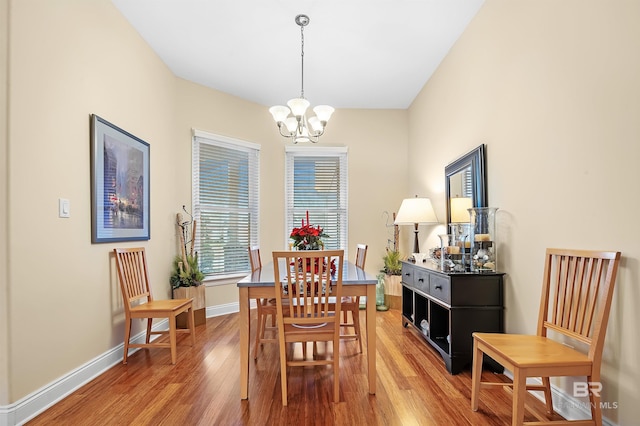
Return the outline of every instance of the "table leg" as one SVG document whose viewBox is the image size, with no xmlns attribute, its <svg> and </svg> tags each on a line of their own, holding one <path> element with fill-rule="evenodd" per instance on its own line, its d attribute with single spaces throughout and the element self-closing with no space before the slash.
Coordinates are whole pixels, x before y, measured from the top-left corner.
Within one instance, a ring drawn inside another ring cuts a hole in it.
<svg viewBox="0 0 640 426">
<path fill-rule="evenodd" d="M 239 291 L 240 339 L 240 393 L 241 399 L 248 399 L 249 366 L 249 347 L 250 325 L 249 294 L 248 287 L 239 287 Z"/>
<path fill-rule="evenodd" d="M 374 395 L 376 392 L 376 285 L 367 285 L 366 306 L 367 345 L 369 393 Z"/>
</svg>

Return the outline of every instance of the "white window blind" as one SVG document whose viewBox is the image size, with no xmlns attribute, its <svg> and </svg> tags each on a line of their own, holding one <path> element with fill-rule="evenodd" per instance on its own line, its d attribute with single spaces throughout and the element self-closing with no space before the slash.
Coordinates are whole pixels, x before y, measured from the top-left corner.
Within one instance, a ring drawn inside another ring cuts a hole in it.
<svg viewBox="0 0 640 426">
<path fill-rule="evenodd" d="M 348 221 L 348 190 L 347 149 L 342 147 L 304 147 L 294 146 L 286 148 L 285 175 L 285 214 L 286 220 L 285 239 L 288 245 L 290 241 L 289 235 L 294 226 L 299 227 L 308 212 L 311 225 L 320 225 L 329 238 L 323 239 L 326 249 L 347 249 Z"/>
<path fill-rule="evenodd" d="M 247 248 L 258 244 L 259 206 L 259 145 L 194 130 L 193 147 L 193 200 L 194 218 L 197 222 L 195 246 L 198 253 L 200 268 L 207 276 L 219 278 L 244 273 L 250 270 Z"/>
<path fill-rule="evenodd" d="M 463 171 L 462 186 L 462 192 L 461 197 L 468 197 L 473 199 L 473 179 L 470 168 Z"/>
</svg>

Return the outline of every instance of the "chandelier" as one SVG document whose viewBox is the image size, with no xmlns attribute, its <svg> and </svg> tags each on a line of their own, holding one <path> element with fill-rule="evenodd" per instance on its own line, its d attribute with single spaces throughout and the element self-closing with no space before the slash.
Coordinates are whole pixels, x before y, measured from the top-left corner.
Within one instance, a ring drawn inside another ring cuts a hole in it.
<svg viewBox="0 0 640 426">
<path fill-rule="evenodd" d="M 333 107 L 326 105 L 319 105 L 312 109 L 316 115 L 307 119 L 306 112 L 311 103 L 304 98 L 304 27 L 309 24 L 309 16 L 302 14 L 295 16 L 295 23 L 300 26 L 301 36 L 301 94 L 299 98 L 290 99 L 287 103 L 288 107 L 279 105 L 271 107 L 269 111 L 277 123 L 280 134 L 287 138 L 292 138 L 294 143 L 303 142 L 308 142 L 317 143 L 319 139 L 323 134 L 328 121 L 334 111 Z"/>
</svg>

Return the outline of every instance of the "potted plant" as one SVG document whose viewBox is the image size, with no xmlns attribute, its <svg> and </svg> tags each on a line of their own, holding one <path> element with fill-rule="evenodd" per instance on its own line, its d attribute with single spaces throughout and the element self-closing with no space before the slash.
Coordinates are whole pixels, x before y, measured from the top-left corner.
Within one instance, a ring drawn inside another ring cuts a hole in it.
<svg viewBox="0 0 640 426">
<path fill-rule="evenodd" d="M 174 258 L 173 271 L 170 280 L 173 289 L 181 287 L 192 287 L 200 286 L 205 276 L 199 269 L 197 253 L 193 254 L 184 254 L 184 256 L 178 255 Z"/>
<path fill-rule="evenodd" d="M 170 280 L 174 299 L 185 298 L 189 298 L 193 299 L 193 304 L 195 325 L 200 325 L 205 323 L 206 319 L 206 314 L 205 287 L 201 284 L 206 275 L 200 271 L 198 260 L 198 254 L 194 250 L 196 221 L 192 219 L 185 221 L 181 213 L 178 213 L 176 222 L 179 231 L 181 247 L 181 254 L 176 256 L 173 263 L 173 270 Z M 182 328 L 186 327 L 187 318 L 185 314 L 180 314 L 177 318 L 177 325 Z M 186 212 L 185 205 L 182 209 Z M 191 246 L 187 250 L 187 244 Z"/>
<path fill-rule="evenodd" d="M 401 262 L 402 256 L 399 251 L 386 248 L 386 252 L 383 258 L 384 265 L 381 271 L 385 274 L 384 278 L 385 286 L 385 296 L 387 299 L 387 305 L 392 309 L 400 309 L 401 307 L 402 292 L 401 277 L 402 266 Z"/>
</svg>

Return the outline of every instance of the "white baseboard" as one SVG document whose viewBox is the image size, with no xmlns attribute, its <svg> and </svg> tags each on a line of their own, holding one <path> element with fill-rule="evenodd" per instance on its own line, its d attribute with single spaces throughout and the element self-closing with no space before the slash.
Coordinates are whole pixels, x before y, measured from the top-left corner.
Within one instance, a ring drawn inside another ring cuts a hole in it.
<svg viewBox="0 0 640 426">
<path fill-rule="evenodd" d="M 11 426 L 22 425 L 106 371 L 115 365 L 122 362 L 122 355 L 125 344 L 121 344 L 111 349 L 29 395 L 14 403 L 7 406 L 0 406 L 0 426 Z M 206 317 L 212 317 L 240 311 L 238 302 L 222 305 L 206 307 Z M 168 329 L 168 321 L 164 320 L 154 325 L 153 331 Z M 145 339 L 144 330 L 133 338 L 132 343 L 143 343 Z M 138 350 L 139 349 L 131 349 L 130 354 Z M 251 306 L 254 307 L 256 303 L 252 302 Z"/>
<path fill-rule="evenodd" d="M 568 420 L 591 419 L 591 415 L 590 408 L 588 404 L 565 392 L 552 384 L 551 386 L 552 398 L 554 402 L 554 411 Z M 544 398 L 542 392 L 538 391 L 528 391 L 539 400 L 544 403 Z M 612 422 L 603 415 L 602 421 L 604 426 L 617 426 L 617 424 Z M 532 384 L 541 385 L 542 383 L 541 378 L 530 378 L 527 382 Z M 505 369 L 504 374 L 511 379 L 513 379 L 513 373 Z"/>
</svg>

